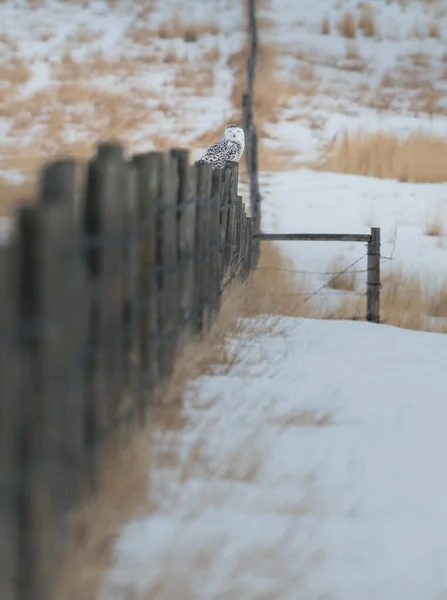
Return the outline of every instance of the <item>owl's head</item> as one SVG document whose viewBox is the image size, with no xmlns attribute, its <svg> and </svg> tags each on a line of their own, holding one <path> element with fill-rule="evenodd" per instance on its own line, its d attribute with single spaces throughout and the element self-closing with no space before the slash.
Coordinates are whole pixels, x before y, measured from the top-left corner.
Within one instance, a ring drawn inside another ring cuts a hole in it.
<svg viewBox="0 0 447 600">
<path fill-rule="evenodd" d="M 242 128 L 236 125 L 230 125 L 226 127 L 224 134 L 224 138 L 229 141 L 238 142 L 244 144 L 245 140 L 244 132 Z"/>
</svg>

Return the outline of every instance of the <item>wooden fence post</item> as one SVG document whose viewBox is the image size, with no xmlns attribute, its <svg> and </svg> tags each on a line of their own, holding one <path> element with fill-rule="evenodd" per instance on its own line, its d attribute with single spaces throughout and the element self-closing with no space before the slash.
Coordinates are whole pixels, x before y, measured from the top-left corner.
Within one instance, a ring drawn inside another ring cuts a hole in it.
<svg viewBox="0 0 447 600">
<path fill-rule="evenodd" d="M 18 391 L 19 373 L 19 355 L 17 345 L 18 328 L 17 311 L 18 290 L 17 283 L 17 250 L 15 242 L 0 246 L 0 498 L 0 598 L 7 600 L 19 600 L 17 586 L 19 563 L 19 525 L 17 495 L 20 483 L 19 479 L 22 474 L 19 468 L 18 453 L 19 419 L 20 415 Z"/>
<path fill-rule="evenodd" d="M 189 150 L 175 149 L 171 151 L 174 169 L 177 173 L 178 181 L 177 200 L 178 208 L 178 259 L 181 264 L 179 271 L 180 328 L 181 346 L 195 334 L 195 276 L 194 272 L 195 262 L 194 258 L 196 238 L 196 216 L 197 204 L 194 200 L 195 192 L 195 170 L 189 164 Z"/>
<path fill-rule="evenodd" d="M 138 288 L 137 301 L 140 315 L 139 322 L 140 333 L 139 338 L 139 355 L 140 373 L 139 390 L 141 407 L 140 416 L 145 417 L 148 398 L 150 393 L 154 388 L 158 375 L 158 291 L 156 265 L 156 204 L 160 197 L 160 179 L 161 153 L 152 152 L 135 156 L 133 162 L 137 171 L 137 201 L 138 225 L 141 229 L 139 243 L 138 274 Z"/>
<path fill-rule="evenodd" d="M 221 228 L 220 223 L 221 217 L 221 213 L 220 209 L 223 201 L 224 187 L 224 169 L 214 169 L 212 173 L 212 187 L 211 192 L 212 198 L 210 202 L 209 219 L 209 227 L 211 250 L 211 279 L 210 317 L 212 321 L 219 312 L 221 296 L 221 275 L 222 271 L 221 262 L 221 253 L 220 249 L 221 243 Z"/>
<path fill-rule="evenodd" d="M 225 271 L 231 266 L 234 250 L 235 226 L 236 205 L 238 197 L 237 198 L 238 176 L 238 164 L 236 163 L 228 162 L 225 169 L 229 174 L 228 195 L 226 199 L 226 208 L 227 218 L 225 236 L 224 259 Z M 228 273 L 231 280 L 232 273 Z"/>
<path fill-rule="evenodd" d="M 137 206 L 137 174 L 135 165 L 130 162 L 126 162 L 121 165 L 120 195 L 123 225 L 122 261 L 123 293 L 122 324 L 124 337 L 123 344 L 123 366 L 122 399 L 119 406 L 122 418 L 126 418 L 133 422 L 137 422 L 141 416 L 141 402 L 139 384 L 139 369 L 140 325 L 141 312 L 138 304 L 139 300 L 138 286 L 140 233 L 139 228 L 139 218 Z"/>
<path fill-rule="evenodd" d="M 236 199 L 235 208 L 235 219 L 234 234 L 233 251 L 232 262 L 233 264 L 232 269 L 234 274 L 237 275 L 239 271 L 240 265 L 241 239 L 242 223 L 242 219 L 243 209 L 244 205 L 242 201 L 242 196 L 237 195 Z"/>
<path fill-rule="evenodd" d="M 85 266 L 82 258 L 80 233 L 76 216 L 76 163 L 72 160 L 57 160 L 44 165 L 41 175 L 39 197 L 42 214 L 40 222 L 42 254 L 41 277 L 47 273 L 47 281 L 42 282 L 42 308 L 48 310 L 44 318 L 54 320 L 57 326 L 51 328 L 54 333 L 52 337 L 46 332 L 48 368 L 46 386 L 47 402 L 51 395 L 53 404 L 61 417 L 53 421 L 59 431 L 59 456 L 62 460 L 58 482 L 64 497 L 60 498 L 62 519 L 75 502 L 84 458 L 84 427 L 85 375 L 84 364 L 88 332 L 88 299 Z"/>
<path fill-rule="evenodd" d="M 90 455 L 89 473 L 94 485 L 97 473 L 98 443 L 112 428 L 119 414 L 123 385 L 123 355 L 125 344 L 123 333 L 124 283 L 122 267 L 123 260 L 122 237 L 123 233 L 122 182 L 124 164 L 123 149 L 120 145 L 110 144 L 101 144 L 97 150 L 97 156 L 89 162 L 87 185 L 84 207 L 84 224 L 86 236 L 87 264 L 91 290 L 89 356 L 87 367 L 86 430 L 86 446 Z"/>
<path fill-rule="evenodd" d="M 252 235 L 253 235 L 252 222 L 252 218 L 247 216 L 246 221 L 246 238 L 244 250 L 244 265 L 247 276 L 253 265 L 251 261 L 253 254 L 252 248 L 254 241 Z"/>
<path fill-rule="evenodd" d="M 207 318 L 205 314 L 208 304 L 209 285 L 207 268 L 209 264 L 209 204 L 212 192 L 212 169 L 211 165 L 207 164 L 196 163 L 196 193 L 198 202 L 196 216 L 196 281 L 195 285 L 198 294 L 196 299 L 197 305 L 197 331 L 201 331 L 204 326 Z"/>
<path fill-rule="evenodd" d="M 367 320 L 371 322 L 378 323 L 380 322 L 380 265 L 381 258 L 380 249 L 380 228 L 372 227 L 371 230 L 371 239 L 368 244 L 367 255 Z"/>
<path fill-rule="evenodd" d="M 157 258 L 159 274 L 159 302 L 158 306 L 160 327 L 159 354 L 160 375 L 165 378 L 171 374 L 173 366 L 179 329 L 178 265 L 178 238 L 177 205 L 178 174 L 175 170 L 172 156 L 168 153 L 161 156 L 161 196 L 162 204 L 158 210 L 157 236 L 158 254 Z"/>
<path fill-rule="evenodd" d="M 25 206 L 19 211 L 20 291 L 20 311 L 23 327 L 20 344 L 22 366 L 20 396 L 21 425 L 19 438 L 21 467 L 24 475 L 19 497 L 21 536 L 21 560 L 19 580 L 20 592 L 23 598 L 44 599 L 50 598 L 67 524 L 67 516 L 75 501 L 83 451 L 83 423 L 84 373 L 81 359 L 85 350 L 86 333 L 85 292 L 80 250 L 75 228 L 74 211 L 75 164 L 55 163 L 44 167 L 39 203 L 32 206 Z"/>
</svg>

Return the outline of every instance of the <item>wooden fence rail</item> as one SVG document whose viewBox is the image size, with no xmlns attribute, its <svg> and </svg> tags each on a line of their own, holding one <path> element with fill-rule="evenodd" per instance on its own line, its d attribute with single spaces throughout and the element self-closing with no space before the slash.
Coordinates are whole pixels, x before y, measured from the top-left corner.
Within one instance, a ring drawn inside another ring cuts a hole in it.
<svg viewBox="0 0 447 600">
<path fill-rule="evenodd" d="M 246 277 L 251 266 L 252 225 L 238 191 L 238 164 L 232 163 L 216 171 L 206 164 L 189 164 L 188 150 L 173 150 L 165 154 L 151 152 L 125 160 L 121 146 L 102 143 L 87 167 L 85 189 L 79 202 L 75 182 L 76 164 L 70 160 L 57 161 L 44 166 L 37 202 L 19 208 L 16 217 L 16 236 L 0 249 L 0 598 L 4 600 L 50 600 L 58 555 L 64 541 L 67 515 L 76 504 L 80 480 L 95 483 L 98 473 L 97 453 L 101 445 L 123 422 L 141 422 L 157 388 L 171 375 L 176 355 L 194 335 L 209 328 L 219 309 L 222 288 L 228 280 Z"/>
</svg>

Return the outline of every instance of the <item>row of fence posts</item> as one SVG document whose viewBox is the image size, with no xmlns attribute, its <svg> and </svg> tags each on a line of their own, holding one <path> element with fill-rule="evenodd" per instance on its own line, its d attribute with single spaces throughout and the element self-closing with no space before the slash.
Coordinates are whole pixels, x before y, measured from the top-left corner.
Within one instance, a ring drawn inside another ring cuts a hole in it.
<svg viewBox="0 0 447 600">
<path fill-rule="evenodd" d="M 246 277 L 252 265 L 252 219 L 246 216 L 245 207 L 238 193 L 238 166 L 234 163 L 213 171 L 209 165 L 190 164 L 188 150 L 173 150 L 165 154 L 152 152 L 125 159 L 121 145 L 101 144 L 86 170 L 84 192 L 79 195 L 76 181 L 79 167 L 71 160 L 59 160 L 44 167 L 37 201 L 17 209 L 15 238 L 0 248 L 0 587 L 1 600 L 50 600 L 59 551 L 65 540 L 68 512 L 76 506 L 80 482 L 88 480 L 94 489 L 98 474 L 98 450 L 121 423 L 142 422 L 155 391 L 170 377 L 177 354 L 196 334 L 208 330 L 219 310 L 222 288 L 228 280 Z"/>
</svg>

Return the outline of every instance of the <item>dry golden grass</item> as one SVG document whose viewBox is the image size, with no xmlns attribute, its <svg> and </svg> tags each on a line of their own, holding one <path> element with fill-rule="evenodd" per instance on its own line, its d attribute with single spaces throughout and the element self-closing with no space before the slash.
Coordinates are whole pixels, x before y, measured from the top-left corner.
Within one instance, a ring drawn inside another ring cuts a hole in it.
<svg viewBox="0 0 447 600">
<path fill-rule="evenodd" d="M 391 88 L 396 87 L 396 81 L 392 74 L 388 71 L 386 71 L 383 75 L 381 79 L 381 86 L 385 87 L 386 88 Z"/>
<path fill-rule="evenodd" d="M 409 56 L 414 66 L 417 67 L 425 69 L 426 68 L 430 65 L 430 57 L 428 54 L 421 52 L 417 52 L 415 53 L 414 53 Z"/>
<path fill-rule="evenodd" d="M 427 313 L 429 317 L 441 318 L 442 319 L 447 319 L 447 283 L 445 283 L 431 291 L 425 301 Z M 439 330 L 447 334 L 447 322 L 440 324 Z M 432 326 L 432 329 L 438 330 L 437 328 Z"/>
<path fill-rule="evenodd" d="M 355 39 L 356 35 L 357 26 L 352 12 L 348 10 L 343 15 L 338 25 L 338 29 L 341 35 L 342 35 L 348 39 Z"/>
<path fill-rule="evenodd" d="M 0 65 L 0 80 L 5 83 L 7 83 L 11 86 L 16 86 L 21 85 L 29 81 L 31 75 L 31 71 L 28 65 L 21 60 L 16 55 L 9 58 L 4 58 Z"/>
<path fill-rule="evenodd" d="M 363 33 L 364 37 L 372 37 L 376 36 L 377 32 L 377 28 L 373 10 L 370 5 L 365 5 L 361 7 L 360 14 L 358 22 L 358 27 Z"/>
<path fill-rule="evenodd" d="M 437 114 L 446 115 L 446 110 L 444 104 L 444 100 L 445 94 L 444 90 L 436 88 L 432 84 L 427 84 L 427 86 L 420 89 L 411 97 L 410 108 L 415 113 L 425 113 L 431 117 Z"/>
<path fill-rule="evenodd" d="M 370 133 L 362 132 L 351 134 L 346 132 L 328 149 L 327 154 L 317 168 L 323 170 L 383 178 L 389 178 L 401 181 L 433 183 L 447 181 L 447 141 L 442 137 L 420 132 L 414 133 L 405 138 L 400 138 L 391 133 L 381 132 Z"/>
<path fill-rule="evenodd" d="M 357 284 L 357 276 L 355 271 L 342 272 L 346 269 L 348 263 L 341 257 L 336 257 L 330 262 L 328 270 L 331 273 L 335 273 L 339 272 L 342 274 L 335 276 L 331 276 L 328 287 L 336 290 L 351 291 L 355 291 Z"/>
<path fill-rule="evenodd" d="M 188 67 L 182 67 L 177 69 L 174 78 L 174 85 L 176 89 L 183 88 L 191 89 L 191 94 L 202 96 L 210 95 L 214 86 L 215 80 L 215 70 L 213 65 L 188 65 Z"/>
<path fill-rule="evenodd" d="M 194 23 L 192 22 L 186 23 L 177 15 L 171 19 L 161 24 L 158 29 L 158 37 L 165 39 L 181 38 L 186 42 L 192 43 L 197 41 L 200 38 L 206 35 L 216 36 L 219 32 L 219 28 L 217 22 L 200 22 Z"/>
<path fill-rule="evenodd" d="M 432 22 L 429 27 L 429 37 L 434 38 L 440 38 L 441 36 L 440 30 L 438 25 L 436 22 Z"/>
<path fill-rule="evenodd" d="M 434 331 L 447 332 L 447 322 L 435 323 L 429 317 L 447 317 L 447 304 L 446 285 L 432 287 L 421 277 L 407 275 L 399 268 L 382 278 L 381 303 L 381 318 L 384 323 L 408 329 Z"/>
<path fill-rule="evenodd" d="M 444 236 L 446 234 L 445 229 L 445 211 L 443 205 L 439 201 L 435 208 L 431 210 L 426 212 L 426 220 L 425 235 L 436 237 Z"/>
<path fill-rule="evenodd" d="M 208 50 L 203 53 L 202 57 L 204 61 L 212 63 L 215 65 L 218 63 L 221 57 L 221 53 L 219 45 L 217 43 L 214 45 Z"/>
<path fill-rule="evenodd" d="M 157 109 L 176 121 L 181 117 L 180 103 L 162 100 L 156 93 L 138 84 L 137 78 L 147 73 L 148 67 L 160 62 L 168 65 L 179 94 L 205 96 L 213 93 L 215 77 L 214 66 L 220 58 L 220 51 L 217 43 L 204 53 L 199 67 L 189 67 L 187 52 L 179 53 L 169 43 L 160 52 L 151 45 L 156 33 L 152 32 L 139 20 L 138 25 L 132 24 L 127 32 L 141 52 L 136 56 L 124 56 L 112 59 L 101 52 L 91 51 L 83 61 L 74 59 L 73 48 L 80 44 L 87 44 L 98 37 L 100 32 L 80 29 L 75 31 L 63 55 L 47 57 L 54 83 L 30 95 L 25 101 L 20 95 L 20 86 L 31 78 L 29 66 L 18 59 L 13 48 L 13 39 L 3 36 L 12 52 L 0 60 L 0 77 L 9 84 L 1 93 L 0 116 L 9 120 L 10 127 L 1 152 L 0 168 L 13 169 L 24 177 L 24 184 L 15 185 L 2 178 L 0 182 L 0 214 L 8 214 L 16 201 L 31 191 L 41 164 L 55 156 L 71 152 L 74 159 L 85 160 L 93 153 L 95 144 L 100 140 L 107 139 L 127 144 L 138 135 L 142 126 L 153 123 Z M 201 22 L 192 27 L 173 18 L 169 34 L 186 36 L 190 42 L 196 36 L 218 33 L 216 23 Z M 109 88 L 98 84 L 98 78 L 111 76 L 127 82 L 125 87 Z M 32 142 L 25 147 L 21 141 L 13 142 L 27 137 L 34 130 Z M 141 4 L 142 10 L 152 9 L 154 3 L 144 0 Z M 80 140 L 73 144 L 65 141 L 74 133 Z M 164 140 L 156 138 L 155 142 L 164 144 L 159 149 L 166 149 Z M 41 37 L 41 32 L 36 30 L 35 35 Z"/>
<path fill-rule="evenodd" d="M 306 278 L 293 272 L 293 265 L 283 254 L 279 246 L 269 243 L 262 243 L 259 270 L 253 273 L 246 287 L 243 315 L 254 316 L 258 314 L 267 314 L 302 317 L 357 320 L 366 318 L 366 297 L 342 295 L 335 307 L 328 307 L 328 303 L 316 296 L 309 301 L 305 301 L 312 288 Z M 382 276 L 381 301 L 381 319 L 384 323 L 404 328 L 447 333 L 447 281 L 435 286 L 422 276 L 412 276 L 404 273 L 399 267 Z M 328 284 L 332 289 L 344 291 L 354 291 L 357 283 L 361 285 L 355 278 L 355 273 L 350 273 L 341 284 Z M 341 271 L 346 265 L 336 258 L 328 267 L 328 272 Z"/>
<path fill-rule="evenodd" d="M 330 21 L 328 16 L 327 15 L 323 18 L 321 26 L 321 34 L 324 35 L 329 35 L 331 32 L 331 26 Z"/>
<path fill-rule="evenodd" d="M 153 38 L 153 33 L 150 29 L 138 25 L 133 27 L 130 32 L 131 37 L 132 41 L 136 44 L 143 45 L 147 45 Z"/>
</svg>

